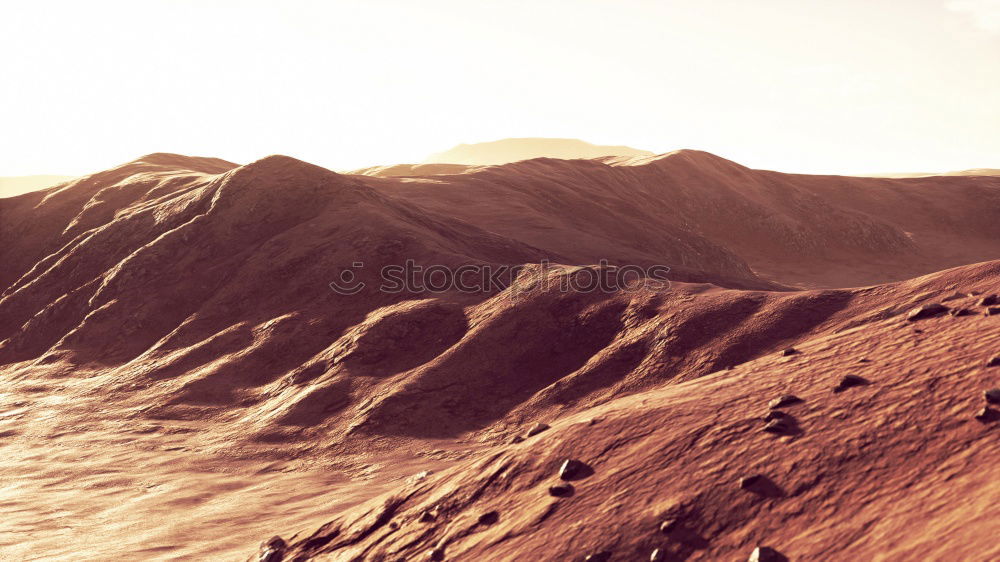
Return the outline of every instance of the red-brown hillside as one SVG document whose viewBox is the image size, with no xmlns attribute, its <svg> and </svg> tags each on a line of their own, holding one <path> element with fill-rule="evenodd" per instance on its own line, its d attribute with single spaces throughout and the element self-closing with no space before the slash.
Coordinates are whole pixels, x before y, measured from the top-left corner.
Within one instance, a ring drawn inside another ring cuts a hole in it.
<svg viewBox="0 0 1000 562">
<path fill-rule="evenodd" d="M 243 558 L 266 533 L 295 534 L 288 556 L 383 560 L 410 559 L 440 547 L 448 560 L 568 559 L 607 550 L 615 561 L 648 557 L 653 547 L 676 559 L 737 559 L 762 542 L 805 561 L 830 553 L 907 561 L 916 551 L 990 556 L 996 494 L 993 451 L 983 446 L 996 426 L 972 418 L 995 374 L 984 365 L 998 339 L 995 319 L 972 293 L 996 293 L 999 262 L 968 265 L 914 280 L 863 287 L 1000 257 L 1000 177 L 891 179 L 803 176 L 751 170 L 708 153 L 683 151 L 646 159 L 537 160 L 416 175 L 339 174 L 281 155 L 242 166 L 215 159 L 156 154 L 52 188 L 0 201 L 0 440 L 7 461 L 0 474 L 21 484 L 0 495 L 0 511 L 15 531 L 0 535 L 0 553 L 15 558 Z M 381 291 L 380 269 L 411 260 L 417 265 L 517 267 L 516 284 L 477 292 Z M 670 266 L 671 288 L 580 292 L 559 289 L 565 279 L 608 278 L 624 264 Z M 805 398 L 786 437 L 760 433 L 767 401 L 786 390 Z M 577 457 L 593 469 L 571 497 L 555 500 L 545 492 L 559 459 Z M 904 314 L 917 305 L 942 301 L 973 314 L 908 323 Z M 749 472 L 766 474 L 785 497 L 760 500 L 733 485 Z M 349 270 L 366 285 L 354 294 L 335 293 L 329 286 Z M 837 394 L 829 390 L 844 374 L 859 374 L 872 383 Z M 553 428 L 516 446 L 509 442 L 537 421 Z M 678 535 L 653 532 L 664 519 L 677 520 Z M 407 484 L 404 479 L 422 470 L 446 471 Z M 792 344 L 804 353 L 780 356 Z"/>
</svg>

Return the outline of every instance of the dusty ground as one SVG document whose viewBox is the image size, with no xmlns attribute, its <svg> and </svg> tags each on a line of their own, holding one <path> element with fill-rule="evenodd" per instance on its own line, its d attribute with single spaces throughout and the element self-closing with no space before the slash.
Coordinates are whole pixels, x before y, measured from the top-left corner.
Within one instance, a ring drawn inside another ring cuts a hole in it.
<svg viewBox="0 0 1000 562">
<path fill-rule="evenodd" d="M 78 380 L 81 372 L 62 377 L 38 376 L 7 380 L 0 404 L 0 515 L 5 523 L 0 533 L 0 551 L 4 560 L 101 559 L 241 560 L 263 534 L 278 530 L 287 535 L 322 523 L 329 509 L 344 509 L 399 485 L 425 471 L 437 471 L 468 452 L 468 448 L 450 442 L 416 452 L 383 453 L 376 460 L 362 457 L 331 462 L 305 455 L 297 457 L 263 450 L 240 457 L 213 449 L 205 436 L 213 432 L 212 422 L 173 420 L 146 421 L 103 406 L 97 377 Z"/>
</svg>

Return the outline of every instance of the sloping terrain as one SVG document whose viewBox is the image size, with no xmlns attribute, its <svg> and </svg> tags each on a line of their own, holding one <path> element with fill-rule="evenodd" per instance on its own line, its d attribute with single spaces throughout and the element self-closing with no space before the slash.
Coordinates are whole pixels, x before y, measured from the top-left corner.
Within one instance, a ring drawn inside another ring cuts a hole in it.
<svg viewBox="0 0 1000 562">
<path fill-rule="evenodd" d="M 383 179 L 373 186 L 428 209 L 444 212 L 508 237 L 558 252 L 578 263 L 595 263 L 602 258 L 625 263 L 665 263 L 679 273 L 698 269 L 703 274 L 677 278 L 726 282 L 735 287 L 745 275 L 737 261 L 745 262 L 756 275 L 779 284 L 810 288 L 850 287 L 906 279 L 949 267 L 994 258 L 1000 250 L 1000 227 L 993 218 L 1000 207 L 1000 177 L 948 177 L 893 179 L 797 175 L 749 169 L 708 153 L 684 150 L 651 158 L 566 161 L 542 158 L 461 174 L 423 178 Z M 733 257 L 717 256 L 719 246 Z M 708 263 L 721 265 L 709 272 Z"/>
<path fill-rule="evenodd" d="M 855 322 L 797 340 L 794 354 L 774 353 L 687 381 L 617 398 L 594 408 L 538 419 L 552 423 L 551 429 L 512 444 L 496 446 L 440 474 L 396 488 L 276 550 L 290 560 L 746 560 L 756 547 L 769 547 L 791 560 L 995 560 L 1000 554 L 994 536 L 1000 529 L 1000 451 L 995 447 L 1000 414 L 983 396 L 1000 378 L 1000 355 L 1000 313 L 986 316 L 976 302 L 1000 280 L 1000 262 L 989 262 L 897 285 L 835 293 L 848 301 Z M 947 297 L 950 308 L 970 313 L 910 321 L 899 313 L 904 306 Z M 775 408 L 768 403 L 790 393 L 795 399 Z M 816 308 L 799 301 L 797 311 L 808 316 Z"/>
<path fill-rule="evenodd" d="M 823 473 L 892 478 L 869 512 L 887 511 L 911 485 L 872 459 L 898 459 L 922 438 L 933 452 L 921 470 L 956 461 L 994 426 L 968 420 L 990 372 L 983 367 L 998 328 L 974 294 L 996 292 L 998 262 L 971 265 L 909 281 L 852 289 L 835 288 L 881 283 L 1000 256 L 1000 179 L 983 177 L 889 179 L 801 176 L 751 170 L 704 152 L 680 151 L 655 158 L 542 159 L 416 175 L 335 173 L 288 157 L 273 156 L 242 166 L 216 159 L 156 154 L 46 190 L 0 200 L 0 447 L 5 454 L 0 509 L 11 530 L 0 532 L 0 553 L 17 558 L 245 558 L 264 534 L 301 532 L 340 517 L 312 537 L 293 540 L 287 555 L 392 560 L 423 556 L 441 541 L 448 559 L 571 558 L 601 547 L 623 561 L 655 545 L 633 526 L 676 495 L 678 515 L 702 539 L 657 546 L 678 559 L 732 556 L 764 538 L 801 557 L 828 549 L 898 559 L 922 543 L 857 545 L 866 535 L 814 534 L 821 512 L 851 528 L 861 484 L 846 494 L 827 477 L 801 489 L 777 479 L 802 465 Z M 383 267 L 418 265 L 510 271 L 503 283 L 478 290 L 383 290 Z M 733 510 L 730 482 L 757 443 L 766 452 L 752 469 L 776 463 L 772 477 L 792 499 L 774 512 L 755 502 Z M 759 418 L 772 394 L 785 387 L 807 399 L 793 435 L 762 441 Z M 569 281 L 616 280 L 616 265 L 670 266 L 670 285 L 565 291 Z M 594 470 L 567 503 L 546 496 L 553 462 L 572 452 Z M 946 300 L 975 314 L 920 321 L 921 334 L 902 316 L 915 305 Z M 896 413 L 912 421 L 919 407 L 941 434 L 932 438 L 868 420 Z M 856 372 L 874 383 L 821 400 L 834 378 Z M 984 479 L 991 473 L 968 469 L 939 487 L 955 495 Z M 828 446 L 871 433 L 883 440 L 857 454 Z M 882 389 L 884 399 L 867 410 L 840 399 Z M 517 445 L 508 444 L 540 420 L 554 427 Z M 499 519 L 468 528 L 466 520 L 490 505 Z M 913 523 L 898 518 L 883 535 L 905 543 L 897 531 Z M 927 406 L 930 398 L 949 403 L 951 419 Z M 953 368 L 961 383 L 940 382 L 936 372 Z M 967 552 L 995 552 L 970 538 Z M 855 349 L 873 361 L 855 370 Z M 830 422 L 855 416 L 867 427 Z M 987 533 L 988 521 L 961 533 Z M 791 344 L 805 353 L 778 357 Z M 788 535 L 770 531 L 786 520 Z"/>
</svg>

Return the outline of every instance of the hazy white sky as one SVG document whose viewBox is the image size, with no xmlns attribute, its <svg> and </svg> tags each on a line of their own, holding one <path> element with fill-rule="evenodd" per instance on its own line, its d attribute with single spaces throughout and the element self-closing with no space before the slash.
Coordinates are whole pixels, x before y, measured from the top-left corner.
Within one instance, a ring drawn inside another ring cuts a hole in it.
<svg viewBox="0 0 1000 562">
<path fill-rule="evenodd" d="M 625 144 L 658 152 L 682 148 L 704 149 L 751 166 L 789 171 L 846 173 L 950 170 L 977 167 L 1000 167 L 1000 0 L 740 0 L 736 1 L 544 0 L 183 1 L 0 1 L 0 175 L 92 172 L 156 151 L 220 157 L 243 163 L 271 153 L 287 154 L 334 169 L 414 161 L 458 143 L 528 136 L 574 137 L 602 144 Z"/>
</svg>

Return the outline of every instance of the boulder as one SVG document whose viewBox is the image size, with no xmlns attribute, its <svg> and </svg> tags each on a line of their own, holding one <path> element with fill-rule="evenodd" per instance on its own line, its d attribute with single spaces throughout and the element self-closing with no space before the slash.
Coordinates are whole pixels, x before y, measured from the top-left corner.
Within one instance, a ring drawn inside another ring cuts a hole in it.
<svg viewBox="0 0 1000 562">
<path fill-rule="evenodd" d="M 769 409 L 777 409 L 799 403 L 804 401 L 800 398 L 791 394 L 784 394 L 770 401 L 768 405 Z"/>
<path fill-rule="evenodd" d="M 943 304 L 937 303 L 931 303 L 922 305 L 910 311 L 907 315 L 907 321 L 915 321 L 935 317 L 948 312 L 949 308 Z"/>
<path fill-rule="evenodd" d="M 834 388 L 834 392 L 838 393 L 850 388 L 867 385 L 870 384 L 868 380 L 856 375 L 849 374 L 842 377 L 838 384 Z"/>
<path fill-rule="evenodd" d="M 755 548 L 748 559 L 748 562 L 788 562 L 789 559 L 773 548 L 760 546 Z"/>
</svg>

